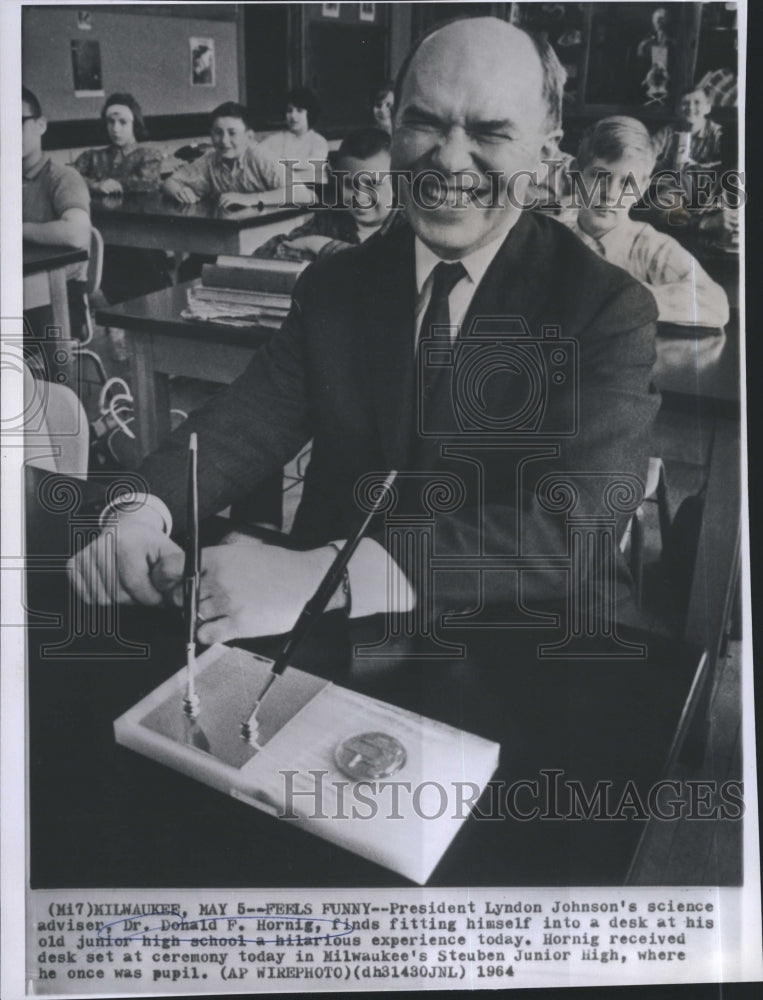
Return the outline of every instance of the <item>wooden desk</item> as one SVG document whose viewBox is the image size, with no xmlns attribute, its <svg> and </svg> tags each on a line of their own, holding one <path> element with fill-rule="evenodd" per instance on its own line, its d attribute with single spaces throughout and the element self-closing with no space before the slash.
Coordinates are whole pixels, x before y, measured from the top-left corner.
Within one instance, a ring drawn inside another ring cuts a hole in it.
<svg viewBox="0 0 763 1000">
<path fill-rule="evenodd" d="M 88 250 L 57 246 L 34 244 L 25 242 L 23 246 L 23 303 L 25 311 L 50 305 L 52 326 L 58 329 L 54 337 L 49 337 L 49 331 L 34 331 L 44 355 L 51 377 L 58 374 L 73 389 L 77 384 L 69 311 L 66 270 L 68 266 L 88 259 Z"/>
<path fill-rule="evenodd" d="M 92 223 L 100 232 L 106 244 L 214 255 L 221 254 L 243 255 L 249 254 L 273 235 L 290 231 L 309 211 L 305 206 L 267 207 L 260 211 L 255 209 L 235 218 L 219 211 L 214 202 L 204 201 L 191 205 L 180 205 L 159 193 L 94 199 L 91 206 Z"/>
<path fill-rule="evenodd" d="M 105 612 L 84 623 L 79 635 L 71 627 L 67 581 L 54 562 L 63 564 L 90 485 L 52 491 L 59 479 L 30 469 L 26 501 L 30 556 L 44 555 L 48 571 L 29 573 L 29 608 L 61 614 L 61 623 L 29 630 L 31 881 L 32 887 L 160 887 L 393 886 L 407 883 L 399 876 L 116 745 L 112 721 L 178 668 L 184 655 L 181 625 L 172 610 L 121 608 L 109 639 Z M 297 656 L 294 664 L 349 687 L 501 742 L 502 752 L 495 794 L 500 802 L 514 781 L 538 781 L 541 809 L 555 810 L 543 793 L 546 771 L 561 770 L 557 812 L 570 815 L 565 780 L 578 780 L 590 800 L 598 781 L 612 782 L 612 810 L 630 780 L 644 799 L 655 781 L 668 776 L 705 676 L 701 654 L 687 645 L 628 631 L 627 638 L 647 642 L 646 659 L 587 661 L 537 660 L 536 644 L 551 637 L 520 630 L 447 630 L 447 638 L 465 643 L 466 657 L 434 661 L 407 659 L 416 642 L 401 642 L 397 657 L 380 660 L 357 657 L 354 644 L 380 639 L 384 623 L 377 617 L 348 625 L 341 616 L 329 615 Z M 628 816 L 619 820 L 541 818 L 523 822 L 504 808 L 500 819 L 468 819 L 429 882 L 438 886 L 621 885 L 645 822 Z M 517 811 L 525 812 L 532 804 L 532 794 L 517 796 Z M 489 794 L 479 805 L 483 816 L 491 813 Z M 273 651 L 276 641 L 255 643 L 263 652 Z"/>
<path fill-rule="evenodd" d="M 187 307 L 187 290 L 193 283 L 189 282 L 96 312 L 96 322 L 105 326 L 123 329 L 128 333 L 131 364 L 131 386 L 135 399 L 136 437 L 141 455 L 150 454 L 170 432 L 168 375 L 181 375 L 222 383 L 230 383 L 243 371 L 253 354 L 273 333 L 273 329 L 252 327 L 244 329 L 182 319 L 179 313 Z"/>
</svg>

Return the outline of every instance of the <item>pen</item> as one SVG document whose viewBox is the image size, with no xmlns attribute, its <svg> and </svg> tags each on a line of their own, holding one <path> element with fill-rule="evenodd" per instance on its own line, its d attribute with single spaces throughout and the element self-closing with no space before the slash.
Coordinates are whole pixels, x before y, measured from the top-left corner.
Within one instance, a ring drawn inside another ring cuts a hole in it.
<svg viewBox="0 0 763 1000">
<path fill-rule="evenodd" d="M 186 634 L 186 652 L 187 674 L 186 694 L 183 703 L 185 713 L 193 720 L 200 712 L 199 698 L 195 688 L 195 650 L 200 572 L 198 487 L 198 449 L 197 434 L 192 432 L 189 441 L 187 491 L 187 531 L 183 577 L 183 609 Z"/>
<path fill-rule="evenodd" d="M 257 728 L 256 716 L 265 697 L 277 678 L 283 673 L 298 645 L 305 639 L 317 620 L 324 611 L 331 597 L 340 585 L 350 560 L 367 530 L 372 519 L 380 510 L 397 475 L 397 470 L 393 470 L 387 476 L 374 503 L 354 535 L 344 543 L 312 597 L 308 600 L 298 618 L 283 648 L 273 662 L 266 682 L 247 721 L 241 724 L 241 737 L 250 744 L 257 746 L 256 738 Z"/>
</svg>

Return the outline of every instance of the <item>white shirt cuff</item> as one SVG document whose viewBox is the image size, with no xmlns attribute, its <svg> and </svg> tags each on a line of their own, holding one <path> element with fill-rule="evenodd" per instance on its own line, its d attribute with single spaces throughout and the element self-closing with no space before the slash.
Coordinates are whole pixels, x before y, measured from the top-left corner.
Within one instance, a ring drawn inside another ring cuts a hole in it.
<svg viewBox="0 0 763 1000">
<path fill-rule="evenodd" d="M 404 613 L 413 609 L 415 602 L 414 592 L 407 578 L 399 566 L 379 543 L 366 537 L 361 542 L 349 562 L 348 569 L 352 599 L 351 618 L 383 613 Z"/>
</svg>

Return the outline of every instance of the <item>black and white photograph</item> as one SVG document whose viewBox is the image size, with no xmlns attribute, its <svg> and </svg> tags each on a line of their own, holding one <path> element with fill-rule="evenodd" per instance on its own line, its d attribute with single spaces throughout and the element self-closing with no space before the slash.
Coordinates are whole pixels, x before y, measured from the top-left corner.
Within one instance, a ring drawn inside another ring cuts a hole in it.
<svg viewBox="0 0 763 1000">
<path fill-rule="evenodd" d="M 193 86 L 215 86 L 215 53 L 214 40 L 210 38 L 203 38 L 191 37 L 189 41 L 191 56 L 191 82 Z"/>
<path fill-rule="evenodd" d="M 75 96 L 80 97 L 103 96 L 103 90 L 100 43 L 96 40 L 78 40 L 71 40 L 71 57 L 73 84 Z"/>
<path fill-rule="evenodd" d="M 46 4 L 13 0 L 3 7 L 2 128 L 3 626 L 2 631 L 3 997 L 516 988 L 755 983 L 763 978 L 745 418 L 745 3 L 716 2 L 261 4 Z M 21 93 L 20 129 L 7 110 Z"/>
</svg>

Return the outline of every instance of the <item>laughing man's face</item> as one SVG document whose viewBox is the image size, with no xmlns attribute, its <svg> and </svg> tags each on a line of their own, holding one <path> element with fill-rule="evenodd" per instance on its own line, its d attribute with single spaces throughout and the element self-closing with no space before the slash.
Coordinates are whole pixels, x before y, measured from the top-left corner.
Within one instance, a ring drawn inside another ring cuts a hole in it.
<svg viewBox="0 0 763 1000">
<path fill-rule="evenodd" d="M 512 220 L 517 214 L 530 178 L 523 172 L 537 172 L 549 138 L 542 92 L 542 67 L 537 53 L 529 38 L 509 25 L 490 19 L 475 19 L 448 26 L 425 41 L 411 63 L 403 85 L 400 104 L 396 111 L 392 150 L 392 170 L 409 171 L 413 180 L 400 183 L 400 195 L 414 230 L 427 246 L 444 259 L 457 259 L 506 233 Z M 513 188 L 512 207 L 506 195 L 509 182 Z M 463 194 L 472 188 L 473 196 Z"/>
</svg>

